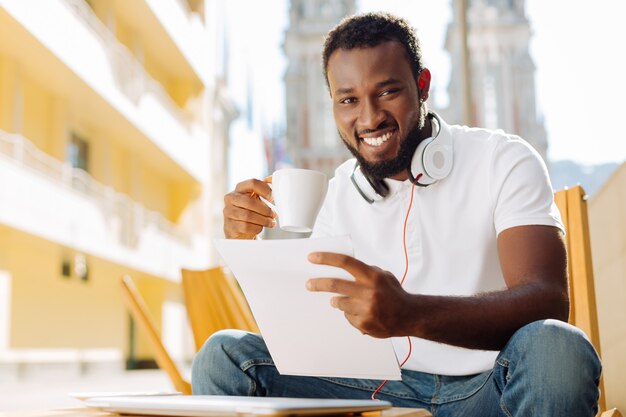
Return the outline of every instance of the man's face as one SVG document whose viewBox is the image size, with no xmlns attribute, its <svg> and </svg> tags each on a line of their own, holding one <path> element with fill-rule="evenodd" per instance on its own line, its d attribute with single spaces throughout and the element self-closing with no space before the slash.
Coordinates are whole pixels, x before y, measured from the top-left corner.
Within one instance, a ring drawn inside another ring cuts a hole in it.
<svg viewBox="0 0 626 417">
<path fill-rule="evenodd" d="M 407 179 L 405 169 L 409 164 L 422 135 L 420 131 L 423 126 L 423 116 L 420 112 L 420 104 L 417 87 L 403 46 L 399 42 L 389 41 L 374 47 L 349 49 L 338 49 L 331 54 L 328 63 L 327 70 L 335 121 L 341 138 L 360 163 L 364 172 L 374 178 L 380 179 L 388 177 L 398 179 Z"/>
</svg>

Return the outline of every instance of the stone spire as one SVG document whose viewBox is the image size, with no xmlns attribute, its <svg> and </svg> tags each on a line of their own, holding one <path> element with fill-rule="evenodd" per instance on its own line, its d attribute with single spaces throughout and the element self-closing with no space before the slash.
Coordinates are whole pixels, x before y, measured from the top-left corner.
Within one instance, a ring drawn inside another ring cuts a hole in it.
<svg viewBox="0 0 626 417">
<path fill-rule="evenodd" d="M 345 16 L 354 14 L 356 9 L 355 0 L 290 0 L 290 24 L 285 37 L 284 48 L 288 61 L 288 66 L 285 76 L 287 123 L 286 133 L 287 145 L 287 152 L 296 167 L 315 169 L 327 173 L 331 178 L 334 174 L 334 168 L 350 156 L 338 135 L 332 115 L 332 108 L 327 87 L 324 79 L 321 56 L 324 36 Z"/>
<path fill-rule="evenodd" d="M 529 44 L 532 33 L 525 12 L 525 0 L 470 0 L 468 14 L 468 45 L 471 69 L 471 78 L 474 125 L 489 128 L 500 128 L 509 133 L 518 134 L 529 142 L 541 155 L 546 161 L 547 143 L 546 134 L 542 118 L 537 113 L 534 75 L 535 66 L 529 53 Z M 460 73 L 461 59 L 459 28 L 458 22 L 453 19 L 447 30 L 445 46 L 451 56 L 451 75 L 448 89 L 450 100 L 450 106 L 445 113 L 449 122 L 461 122 L 461 87 L 462 78 Z M 456 9 L 452 16 L 457 16 Z M 454 8 L 458 4 L 453 1 Z"/>
</svg>

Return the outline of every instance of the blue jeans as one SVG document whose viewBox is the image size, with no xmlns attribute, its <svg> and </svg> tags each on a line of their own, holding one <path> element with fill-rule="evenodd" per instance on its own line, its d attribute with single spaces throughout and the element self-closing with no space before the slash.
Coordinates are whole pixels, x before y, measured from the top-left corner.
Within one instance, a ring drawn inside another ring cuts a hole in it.
<svg viewBox="0 0 626 417">
<path fill-rule="evenodd" d="M 601 372 L 601 364 L 596 352 L 582 331 L 565 323 L 553 319 L 532 323 L 518 330 L 499 354 L 493 368 L 480 374 L 465 376 L 451 376 L 437 375 L 402 369 L 402 381 L 388 381 L 375 398 L 389 401 L 396 407 L 427 408 L 435 417 L 454 416 L 546 416 L 596 416 L 599 395 L 598 384 Z M 193 394 L 289 397 L 369 399 L 381 382 L 377 380 L 295 376 L 279 375 L 263 340 L 259 335 L 226 329 L 211 336 L 193 361 L 192 376 Z"/>
</svg>

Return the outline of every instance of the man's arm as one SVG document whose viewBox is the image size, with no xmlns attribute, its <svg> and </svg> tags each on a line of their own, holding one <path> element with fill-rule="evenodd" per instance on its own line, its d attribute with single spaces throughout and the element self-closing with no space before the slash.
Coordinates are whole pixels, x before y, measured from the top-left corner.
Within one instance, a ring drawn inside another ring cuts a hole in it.
<svg viewBox="0 0 626 417">
<path fill-rule="evenodd" d="M 533 321 L 550 318 L 567 320 L 569 305 L 567 287 L 566 254 L 562 234 L 557 228 L 549 226 L 521 226 L 505 230 L 498 236 L 498 252 L 507 289 L 468 297 L 434 296 L 406 293 L 392 274 L 344 255 L 325 253 L 315 253 L 310 256 L 311 262 L 340 267 L 346 270 L 355 277 L 355 281 L 327 278 L 310 279 L 306 286 L 313 291 L 326 291 L 338 293 L 331 301 L 331 305 L 343 311 L 347 319 L 359 330 L 376 337 L 413 336 L 467 348 L 497 350 L 503 347 L 517 329 Z"/>
</svg>

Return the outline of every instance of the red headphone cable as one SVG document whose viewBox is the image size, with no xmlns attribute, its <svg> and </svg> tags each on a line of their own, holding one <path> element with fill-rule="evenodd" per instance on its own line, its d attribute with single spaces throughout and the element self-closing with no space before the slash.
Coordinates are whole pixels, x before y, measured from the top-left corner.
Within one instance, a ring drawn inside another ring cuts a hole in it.
<svg viewBox="0 0 626 417">
<path fill-rule="evenodd" d="M 405 270 L 401 280 L 400 281 L 401 286 L 402 286 L 408 273 L 409 266 L 409 262 L 408 253 L 406 242 L 406 237 L 407 225 L 410 212 L 412 207 L 414 195 L 415 185 L 412 181 L 410 200 L 409 204 L 405 218 L 403 228 L 403 244 L 405 259 Z M 410 336 L 407 336 L 409 350 L 407 355 L 400 365 L 401 367 L 407 362 L 411 355 L 412 351 L 412 345 L 411 341 Z M 387 382 L 385 379 L 376 390 L 372 393 L 371 398 L 373 400 L 377 400 L 376 395 L 382 388 Z M 419 180 L 422 175 L 421 173 L 416 177 L 416 181 Z"/>
</svg>

